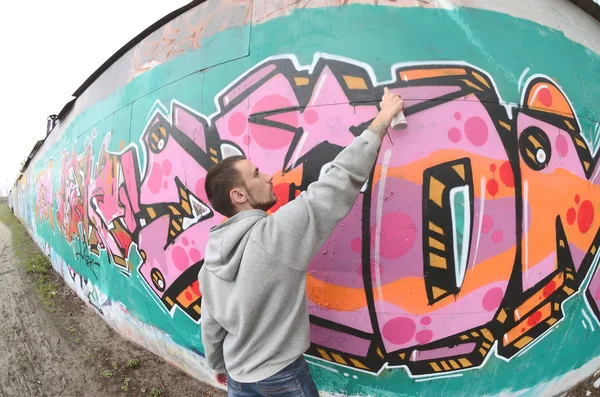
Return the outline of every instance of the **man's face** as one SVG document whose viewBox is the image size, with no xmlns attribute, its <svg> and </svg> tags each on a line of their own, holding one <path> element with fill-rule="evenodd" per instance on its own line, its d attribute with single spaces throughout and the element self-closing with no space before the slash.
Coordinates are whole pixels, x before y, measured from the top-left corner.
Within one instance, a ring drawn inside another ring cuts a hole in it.
<svg viewBox="0 0 600 397">
<path fill-rule="evenodd" d="M 258 209 L 266 211 L 276 204 L 277 198 L 273 190 L 272 180 L 272 176 L 260 172 L 258 168 L 248 160 L 243 159 L 237 162 L 235 166 L 238 170 L 243 180 L 248 202 L 254 209 Z"/>
</svg>

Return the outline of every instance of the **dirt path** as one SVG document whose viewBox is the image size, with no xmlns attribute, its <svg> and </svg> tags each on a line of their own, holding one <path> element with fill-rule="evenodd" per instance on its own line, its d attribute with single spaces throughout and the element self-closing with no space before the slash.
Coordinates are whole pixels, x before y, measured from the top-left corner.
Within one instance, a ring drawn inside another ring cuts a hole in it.
<svg viewBox="0 0 600 397">
<path fill-rule="evenodd" d="M 82 360 L 70 349 L 66 349 L 67 344 L 60 335 L 56 335 L 47 326 L 44 313 L 40 314 L 31 298 L 29 289 L 20 276 L 20 270 L 17 266 L 11 247 L 11 234 L 9 228 L 0 222 L 0 275 L 1 279 L 0 298 L 0 345 L 4 346 L 4 351 L 0 358 L 0 393 L 4 396 L 22 396 L 27 395 L 50 396 L 71 396 L 82 395 L 86 392 L 100 392 L 104 386 L 94 381 L 82 371 L 78 371 L 74 364 Z"/>
<path fill-rule="evenodd" d="M 22 228 L 21 224 L 7 226 L 0 222 L 0 345 L 2 349 L 0 356 L 0 396 L 149 396 L 222 396 L 226 394 L 202 384 L 148 351 L 128 342 L 111 329 L 68 288 L 54 271 L 49 272 L 50 282 L 54 289 L 50 294 L 52 302 L 48 304 L 36 285 L 34 277 L 19 264 L 11 244 L 11 229 Z"/>
</svg>

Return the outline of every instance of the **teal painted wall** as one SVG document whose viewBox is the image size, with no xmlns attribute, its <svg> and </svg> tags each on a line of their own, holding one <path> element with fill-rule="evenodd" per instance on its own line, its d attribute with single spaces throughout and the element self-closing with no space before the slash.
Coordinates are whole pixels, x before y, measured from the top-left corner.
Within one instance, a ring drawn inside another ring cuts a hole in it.
<svg viewBox="0 0 600 397">
<path fill-rule="evenodd" d="M 408 129 L 384 144 L 373 179 L 348 218 L 327 243 L 322 256 L 310 266 L 308 288 L 314 337 L 307 359 L 319 389 L 330 394 L 387 396 L 552 395 L 559 384 L 568 389 L 600 366 L 596 249 L 600 243 L 596 193 L 600 131 L 600 56 L 556 30 L 505 14 L 472 8 L 435 9 L 350 5 L 336 8 L 299 9 L 286 16 L 220 31 L 195 49 L 152 68 L 83 111 L 39 152 L 13 190 L 10 203 L 70 286 L 117 330 L 204 381 L 211 381 L 204 363 L 200 332 L 201 298 L 196 276 L 201 266 L 207 230 L 222 219 L 203 198 L 202 179 L 209 167 L 231 152 L 243 152 L 278 176 L 286 166 L 290 172 L 276 180 L 280 202 L 287 202 L 338 150 L 373 116 L 384 85 L 400 92 L 407 102 Z M 437 204 L 434 179 L 445 186 Z M 467 200 L 453 201 L 451 192 L 463 191 Z M 304 148 L 293 147 L 293 136 L 303 137 Z"/>
</svg>

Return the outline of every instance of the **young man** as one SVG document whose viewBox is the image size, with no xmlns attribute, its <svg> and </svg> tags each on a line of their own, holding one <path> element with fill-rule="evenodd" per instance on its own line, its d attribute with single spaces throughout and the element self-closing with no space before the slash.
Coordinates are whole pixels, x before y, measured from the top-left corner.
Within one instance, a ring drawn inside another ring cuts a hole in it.
<svg viewBox="0 0 600 397">
<path fill-rule="evenodd" d="M 217 380 L 228 387 L 228 396 L 319 396 L 302 355 L 310 346 L 308 306 L 305 293 L 307 269 L 313 257 L 329 237 L 337 225 L 350 211 L 373 167 L 383 138 L 393 117 L 404 107 L 399 96 L 390 94 L 386 87 L 379 113 L 367 130 L 353 140 L 330 164 L 328 170 L 304 192 L 270 216 L 265 212 L 276 203 L 271 176 L 264 174 L 243 156 L 230 157 L 211 168 L 207 175 L 205 187 L 209 201 L 215 210 L 230 218 L 210 231 L 204 264 L 198 276 L 203 297 L 201 325 L 202 339 L 209 367 L 218 374 Z"/>
</svg>

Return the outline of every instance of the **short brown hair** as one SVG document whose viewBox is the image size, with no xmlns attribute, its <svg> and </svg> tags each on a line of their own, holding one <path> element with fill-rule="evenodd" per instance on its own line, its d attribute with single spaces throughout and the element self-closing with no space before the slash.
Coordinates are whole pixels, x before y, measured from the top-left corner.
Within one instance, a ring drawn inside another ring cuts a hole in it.
<svg viewBox="0 0 600 397">
<path fill-rule="evenodd" d="M 205 189 L 208 199 L 214 210 L 229 218 L 234 215 L 234 207 L 230 197 L 231 190 L 239 186 L 243 185 L 243 179 L 235 165 L 240 160 L 246 159 L 246 156 L 231 156 L 226 158 L 214 166 L 208 171 L 205 182 Z"/>
</svg>

